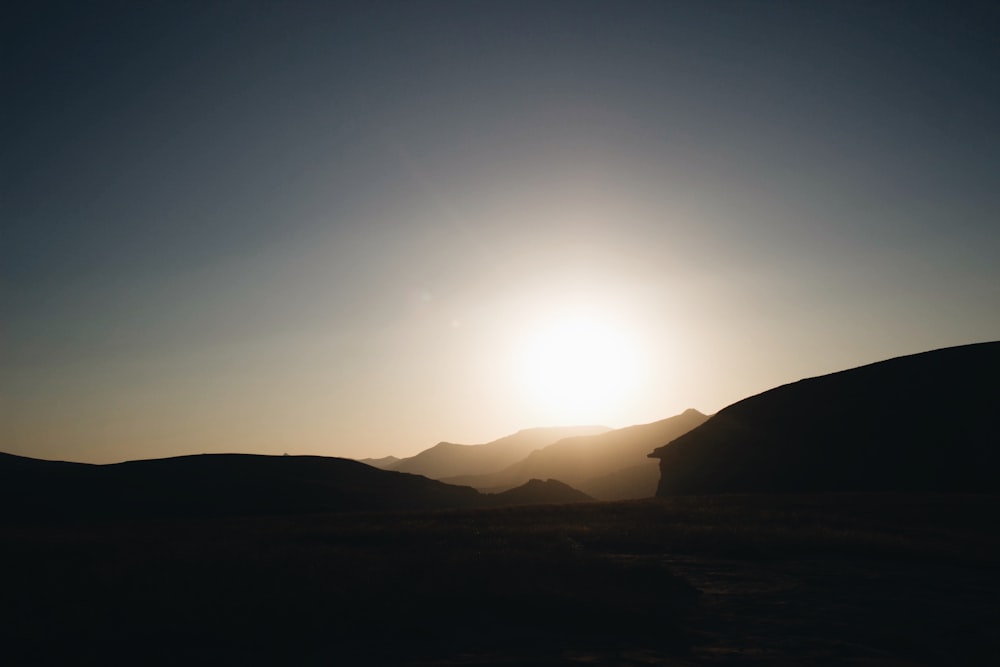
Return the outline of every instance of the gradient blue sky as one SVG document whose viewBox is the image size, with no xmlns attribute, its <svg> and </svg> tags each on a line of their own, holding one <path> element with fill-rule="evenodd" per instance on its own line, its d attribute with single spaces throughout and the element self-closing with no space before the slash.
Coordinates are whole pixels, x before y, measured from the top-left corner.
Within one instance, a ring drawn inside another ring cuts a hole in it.
<svg viewBox="0 0 1000 667">
<path fill-rule="evenodd" d="M 3 9 L 2 236 L 0 240 L 0 450 L 30 456 L 97 462 L 219 451 L 370 456 L 411 454 L 440 440 L 478 443 L 565 417 L 538 403 L 516 375 L 525 339 L 566 312 L 582 309 L 619 327 L 641 359 L 643 373 L 615 404 L 576 420 L 618 427 L 667 417 L 691 406 L 707 413 L 772 386 L 893 356 L 1000 337 L 1000 15 L 990 2 L 359 2 L 27 2 Z"/>
</svg>

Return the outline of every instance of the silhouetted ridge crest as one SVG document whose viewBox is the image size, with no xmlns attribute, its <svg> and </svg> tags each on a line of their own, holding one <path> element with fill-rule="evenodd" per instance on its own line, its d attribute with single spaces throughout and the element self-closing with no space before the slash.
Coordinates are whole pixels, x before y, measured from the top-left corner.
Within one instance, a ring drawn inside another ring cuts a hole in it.
<svg viewBox="0 0 1000 667">
<path fill-rule="evenodd" d="M 729 405 L 704 424 L 650 454 L 660 460 L 661 476 L 657 495 L 685 493 L 816 491 L 885 491 L 998 492 L 996 467 L 1000 462 L 995 414 L 1000 401 L 1000 341 L 944 349 L 896 358 L 784 385 Z"/>
<path fill-rule="evenodd" d="M 561 480 L 594 497 L 603 500 L 651 497 L 657 488 L 658 474 L 656 464 L 648 459 L 647 455 L 651 449 L 688 431 L 704 422 L 708 418 L 696 410 L 690 409 L 681 414 L 652 423 L 635 425 L 598 434 L 568 437 L 531 452 L 522 460 L 499 471 L 485 475 L 470 475 L 442 478 L 445 482 L 472 486 L 482 491 L 503 491 L 522 484 L 533 478 Z"/>
<path fill-rule="evenodd" d="M 603 426 L 588 425 L 567 427 L 544 427 L 523 429 L 514 434 L 484 444 L 470 445 L 442 442 L 411 457 L 405 458 L 385 468 L 418 474 L 437 479 L 463 475 L 476 475 L 492 473 L 521 460 L 535 450 L 567 437 L 602 433 L 610 430 Z"/>
</svg>

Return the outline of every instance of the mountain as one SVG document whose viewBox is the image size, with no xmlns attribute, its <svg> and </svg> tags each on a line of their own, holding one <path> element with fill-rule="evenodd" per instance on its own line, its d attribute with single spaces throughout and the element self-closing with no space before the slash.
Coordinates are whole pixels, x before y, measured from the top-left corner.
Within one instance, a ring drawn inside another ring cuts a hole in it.
<svg viewBox="0 0 1000 667">
<path fill-rule="evenodd" d="M 32 519 L 124 518 L 272 515 L 345 511 L 413 510 L 579 502 L 593 499 L 561 482 L 536 480 L 503 494 L 482 494 L 472 488 L 452 485 L 407 473 L 381 470 L 349 459 L 312 456 L 270 456 L 235 454 L 209 454 L 98 465 L 39 460 L 0 453 L 0 518 L 17 520 Z"/>
<path fill-rule="evenodd" d="M 385 456 L 387 457 L 375 458 L 371 458 L 359 459 L 360 462 L 370 466 L 385 470 L 390 470 L 402 460 L 394 456 Z"/>
<path fill-rule="evenodd" d="M 567 437 L 602 433 L 610 430 L 603 426 L 579 426 L 575 427 L 551 427 L 527 429 L 506 437 L 485 444 L 467 445 L 442 442 L 412 457 L 402 459 L 390 468 L 397 471 L 418 474 L 437 479 L 461 475 L 477 475 L 495 472 L 520 460 L 533 451 Z"/>
<path fill-rule="evenodd" d="M 549 479 L 544 481 L 537 479 L 532 479 L 520 486 L 497 494 L 486 494 L 489 504 L 508 506 L 513 505 L 556 504 L 564 504 L 584 502 L 593 502 L 594 498 L 557 480 Z"/>
<path fill-rule="evenodd" d="M 656 466 L 647 456 L 651 449 L 673 439 L 703 423 L 708 417 L 696 410 L 690 409 L 679 415 L 648 424 L 632 426 L 599 434 L 566 438 L 533 452 L 521 461 L 498 472 L 487 475 L 446 477 L 441 481 L 470 486 L 482 490 L 500 491 L 522 484 L 533 478 L 551 478 L 561 480 L 601 500 L 649 497 L 655 494 L 657 477 Z"/>
<path fill-rule="evenodd" d="M 0 516 L 11 518 L 135 517 L 276 514 L 309 512 L 437 508 L 482 505 L 485 498 L 474 489 L 446 484 L 415 475 L 381 470 L 347 459 L 312 456 L 270 456 L 235 454 L 211 454 L 100 465 L 45 461 L 0 453 Z"/>
<path fill-rule="evenodd" d="M 657 495 L 747 492 L 904 491 L 995 493 L 999 491 L 1000 438 L 997 419 L 1000 409 L 1000 341 L 942 349 L 888 360 L 784 385 L 726 407 L 704 424 L 650 454 L 660 461 L 661 476 Z"/>
</svg>

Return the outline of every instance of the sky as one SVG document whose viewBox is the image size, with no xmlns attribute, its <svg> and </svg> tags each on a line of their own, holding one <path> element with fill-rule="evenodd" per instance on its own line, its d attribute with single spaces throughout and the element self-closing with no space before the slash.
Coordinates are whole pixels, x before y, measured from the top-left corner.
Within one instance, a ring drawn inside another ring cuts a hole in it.
<svg viewBox="0 0 1000 667">
<path fill-rule="evenodd" d="M 528 427 L 580 423 L 620 427 L 663 419 L 691 407 L 707 413 L 780 384 L 905 354 L 1000 338 L 1000 11 L 989 3 L 935 2 L 214 2 L 7 2 L 2 13 L 2 173 L 0 247 L 0 451 L 33 457 L 99 463 L 207 452 L 356 456 L 411 455 L 440 441 L 484 443 Z"/>
</svg>

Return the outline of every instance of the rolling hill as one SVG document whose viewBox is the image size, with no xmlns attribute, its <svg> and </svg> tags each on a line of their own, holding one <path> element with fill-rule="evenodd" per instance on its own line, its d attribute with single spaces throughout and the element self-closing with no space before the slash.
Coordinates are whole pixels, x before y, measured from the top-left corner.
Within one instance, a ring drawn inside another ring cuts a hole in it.
<svg viewBox="0 0 1000 667">
<path fill-rule="evenodd" d="M 655 463 L 646 456 L 652 448 L 671 440 L 703 423 L 708 417 L 692 408 L 681 414 L 656 422 L 609 431 L 601 434 L 566 438 L 529 454 L 526 458 L 498 472 L 488 475 L 447 477 L 442 480 L 455 484 L 471 486 L 481 490 L 500 491 L 523 484 L 533 478 L 552 478 L 567 483 L 589 495 L 604 500 L 650 497 L 655 493 L 658 474 Z"/>
<path fill-rule="evenodd" d="M 1000 408 L 1000 341 L 942 349 L 906 356 L 784 385 L 728 406 L 704 424 L 650 454 L 661 462 L 658 495 L 754 492 L 899 491 L 991 493 L 999 492 L 1000 436 L 997 419 Z"/>
<path fill-rule="evenodd" d="M 471 488 L 452 485 L 411 474 L 380 470 L 349 459 L 312 456 L 271 456 L 236 454 L 210 454 L 97 465 L 40 460 L 0 453 L 0 518 L 11 520 L 101 518 L 196 517 L 355 511 L 409 510 L 575 502 L 583 496 L 577 490 L 534 484 L 509 494 L 485 495 Z"/>
</svg>

